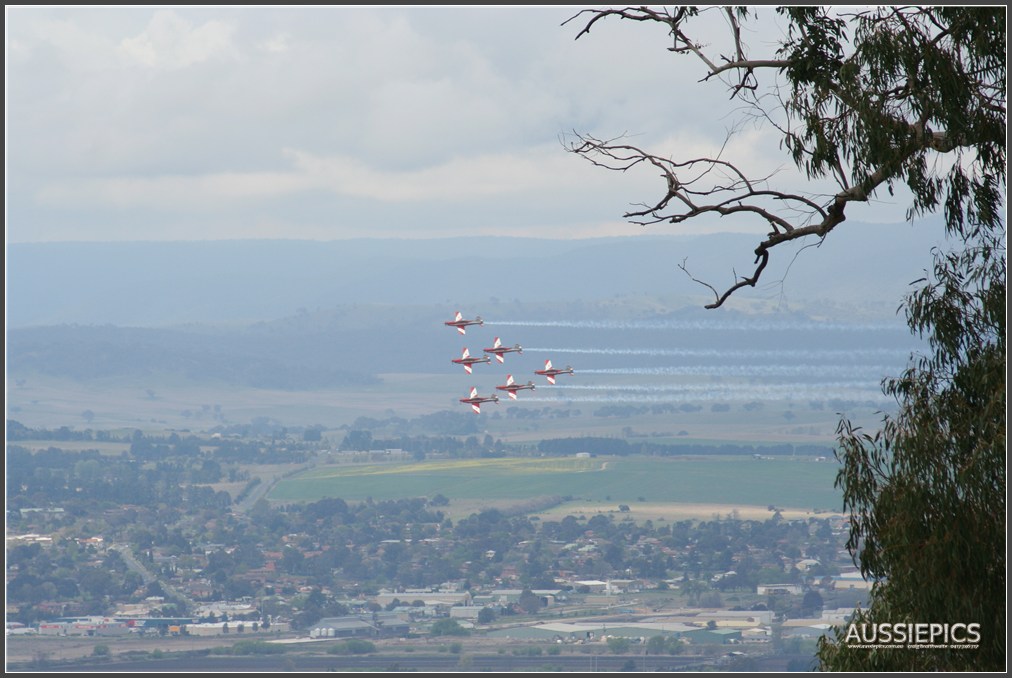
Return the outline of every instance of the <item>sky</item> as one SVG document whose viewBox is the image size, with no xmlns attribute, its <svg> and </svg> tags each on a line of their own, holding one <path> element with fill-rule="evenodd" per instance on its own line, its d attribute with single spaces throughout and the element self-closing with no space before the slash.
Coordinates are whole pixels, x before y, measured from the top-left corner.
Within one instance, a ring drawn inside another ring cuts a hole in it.
<svg viewBox="0 0 1012 678">
<path fill-rule="evenodd" d="M 609 19 L 579 39 L 580 19 L 567 23 L 583 6 L 397 7 L 5 6 L 5 234 L 7 243 L 66 241 L 397 238 L 508 235 L 566 239 L 645 233 L 621 216 L 636 204 L 656 200 L 664 189 L 657 174 L 647 169 L 622 174 L 597 168 L 564 148 L 575 132 L 609 139 L 625 135 L 641 149 L 681 157 L 717 154 L 740 113 L 720 82 L 700 83 L 706 72 L 697 58 L 669 53 L 670 39 L 662 26 Z M 771 130 L 746 126 L 727 148 L 741 166 L 760 173 L 793 168 Z M 751 222 L 722 220 L 650 228 L 652 234 L 768 230 Z M 899 197 L 851 211 L 850 219 L 902 223 L 906 202 Z M 748 35 L 756 57 L 768 52 L 779 31 L 771 8 L 764 10 L 768 28 Z M 720 46 L 726 27 L 714 12 L 699 22 L 700 40 Z"/>
</svg>

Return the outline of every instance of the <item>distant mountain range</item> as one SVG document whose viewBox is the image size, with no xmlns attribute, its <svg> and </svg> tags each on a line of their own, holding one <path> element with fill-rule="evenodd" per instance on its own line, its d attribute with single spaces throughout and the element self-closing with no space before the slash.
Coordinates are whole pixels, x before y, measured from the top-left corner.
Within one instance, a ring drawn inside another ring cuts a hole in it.
<svg viewBox="0 0 1012 678">
<path fill-rule="evenodd" d="M 560 240 L 501 237 L 471 237 L 447 239 L 364 239 L 320 242 L 285 240 L 9 244 L 6 265 L 6 323 L 7 329 L 68 324 L 167 327 L 194 323 L 233 326 L 352 305 L 441 306 L 447 314 L 459 309 L 473 313 L 490 304 L 510 302 L 528 307 L 543 305 L 566 306 L 569 313 L 579 312 L 579 303 L 592 302 L 596 314 L 604 301 L 612 299 L 615 313 L 629 312 L 627 298 L 648 300 L 662 311 L 709 302 L 709 293 L 677 267 L 683 262 L 694 277 L 722 289 L 733 280 L 733 272 L 751 273 L 757 237 L 737 233 L 699 236 L 636 235 L 631 237 Z M 910 283 L 931 266 L 930 248 L 942 240 L 938 224 L 880 225 L 845 223 L 820 246 L 776 253 L 758 288 L 737 292 L 728 307 L 763 312 L 790 310 L 820 317 L 892 317 Z"/>
<path fill-rule="evenodd" d="M 849 224 L 820 247 L 808 247 L 794 259 L 781 252 L 758 289 L 740 290 L 723 309 L 704 310 L 709 297 L 677 267 L 683 261 L 695 277 L 719 286 L 730 281 L 732 268 L 749 273 L 755 238 L 746 235 L 652 236 L 565 241 L 501 237 L 428 240 L 258 241 L 14 244 L 7 248 L 7 371 L 12 380 L 39 374 L 85 382 L 105 378 L 160 378 L 292 390 L 374 384 L 378 374 L 396 372 L 445 373 L 465 345 L 478 357 L 498 333 L 505 343 L 548 349 L 558 358 L 598 369 L 670 369 L 673 359 L 680 369 L 746 374 L 744 364 L 781 373 L 795 368 L 799 356 L 819 350 L 818 363 L 845 374 L 858 368 L 876 376 L 881 352 L 899 364 L 912 342 L 896 309 L 909 286 L 930 264 L 930 228 Z M 443 324 L 456 310 L 486 318 L 486 327 L 471 329 L 465 338 Z M 506 361 L 532 371 L 544 357 L 535 349 Z M 855 352 L 867 354 L 872 367 L 851 368 L 839 361 Z M 767 354 L 778 364 L 761 368 Z"/>
</svg>

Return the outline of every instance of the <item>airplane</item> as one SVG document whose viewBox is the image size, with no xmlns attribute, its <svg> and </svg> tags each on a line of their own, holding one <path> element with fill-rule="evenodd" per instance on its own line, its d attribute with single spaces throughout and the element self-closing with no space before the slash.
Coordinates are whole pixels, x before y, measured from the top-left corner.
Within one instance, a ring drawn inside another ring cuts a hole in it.
<svg viewBox="0 0 1012 678">
<path fill-rule="evenodd" d="M 555 378 L 557 375 L 564 374 L 573 374 L 573 369 L 569 366 L 563 369 L 557 369 L 552 367 L 551 359 L 545 361 L 545 370 L 535 370 L 535 374 L 547 376 L 546 377 L 549 383 L 554 385 L 556 383 Z"/>
<path fill-rule="evenodd" d="M 458 310 L 455 315 L 455 319 L 451 321 L 444 321 L 444 325 L 456 327 L 460 334 L 466 334 L 465 327 L 471 325 L 483 325 L 483 320 L 480 315 L 471 320 L 464 319 L 461 313 Z"/>
<path fill-rule="evenodd" d="M 469 403 L 475 413 L 480 413 L 480 404 L 486 402 L 493 402 L 498 403 L 499 397 L 494 394 L 488 397 L 482 397 L 477 395 L 477 387 L 472 387 L 469 397 L 458 399 L 463 403 Z"/>
<path fill-rule="evenodd" d="M 515 400 L 517 399 L 517 391 L 527 389 L 534 390 L 535 386 L 532 381 L 528 381 L 526 385 L 518 384 L 515 383 L 512 375 L 511 374 L 507 376 L 506 385 L 501 385 L 494 387 L 498 390 L 502 390 L 507 391 L 509 398 Z"/>
<path fill-rule="evenodd" d="M 522 354 L 522 348 L 519 344 L 515 344 L 512 348 L 508 347 L 502 345 L 499 337 L 495 337 L 494 343 L 493 347 L 482 349 L 486 353 L 490 353 L 495 355 L 496 359 L 499 363 L 504 363 L 504 354 L 510 352 L 517 352 Z"/>
<path fill-rule="evenodd" d="M 465 347 L 460 358 L 452 359 L 451 362 L 463 365 L 465 370 L 468 374 L 472 374 L 472 365 L 478 363 L 489 363 L 491 359 L 487 356 L 480 357 L 471 357 L 467 348 Z"/>
</svg>

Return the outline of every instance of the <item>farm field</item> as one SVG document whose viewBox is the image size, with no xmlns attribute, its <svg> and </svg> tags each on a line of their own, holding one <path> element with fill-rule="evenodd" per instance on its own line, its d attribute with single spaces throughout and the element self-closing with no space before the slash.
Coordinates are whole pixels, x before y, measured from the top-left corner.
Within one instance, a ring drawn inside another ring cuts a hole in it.
<svg viewBox="0 0 1012 678">
<path fill-rule="evenodd" d="M 733 513 L 769 516 L 768 505 L 800 514 L 834 512 L 841 508 L 841 497 L 834 485 L 837 463 L 803 458 L 765 459 L 732 456 L 716 458 L 596 457 L 505 458 L 359 464 L 326 464 L 282 480 L 270 492 L 267 499 L 278 502 L 305 502 L 333 496 L 349 501 L 398 499 L 442 495 L 449 499 L 453 514 L 466 508 L 468 513 L 487 508 L 530 507 L 529 514 L 560 517 L 576 512 L 614 511 L 623 503 L 633 519 L 669 516 L 709 517 Z"/>
</svg>

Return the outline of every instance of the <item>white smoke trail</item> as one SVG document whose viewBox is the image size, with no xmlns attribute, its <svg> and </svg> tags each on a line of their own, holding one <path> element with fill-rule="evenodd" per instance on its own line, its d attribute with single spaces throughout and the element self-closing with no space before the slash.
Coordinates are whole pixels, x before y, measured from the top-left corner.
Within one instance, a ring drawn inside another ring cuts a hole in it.
<svg viewBox="0 0 1012 678">
<path fill-rule="evenodd" d="M 757 349 L 737 350 L 705 349 L 682 349 L 678 348 L 668 349 L 652 348 L 644 349 L 616 348 L 528 347 L 524 350 L 532 352 L 621 355 L 670 356 L 683 357 L 718 357 L 723 359 L 732 358 L 783 358 L 788 355 L 792 360 L 804 360 L 823 361 L 834 358 L 874 357 L 878 358 L 887 357 L 907 358 L 910 352 L 906 350 L 882 348 L 876 349 L 858 349 L 778 350 L 774 349 L 766 350 Z"/>
<path fill-rule="evenodd" d="M 669 375 L 692 376 L 690 375 L 736 377 L 808 376 L 812 378 L 834 376 L 852 377 L 863 376 L 880 380 L 883 375 L 899 372 L 896 366 L 872 365 L 747 365 L 719 365 L 701 365 L 646 367 L 592 368 L 575 370 L 580 374 L 664 376 Z"/>
<path fill-rule="evenodd" d="M 571 387 L 539 388 L 536 395 L 523 399 L 527 402 L 542 402 L 549 403 L 582 402 L 614 403 L 625 402 L 651 403 L 731 401 L 776 400 L 855 400 L 880 404 L 892 401 L 879 391 L 862 385 L 828 388 L 822 384 L 741 385 L 697 387 L 687 387 L 681 390 L 673 389 L 669 392 L 636 391 L 632 390 L 602 395 L 574 394 Z M 557 395 L 545 392 L 558 391 Z"/>
<path fill-rule="evenodd" d="M 572 320 L 486 320 L 484 325 L 495 325 L 533 327 L 553 327 L 624 330 L 650 329 L 734 331 L 874 331 L 909 333 L 909 328 L 905 324 L 865 323 L 848 324 L 811 321 L 725 320 L 702 321 L 694 320 L 616 321 Z"/>
<path fill-rule="evenodd" d="M 878 387 L 867 382 L 843 381 L 839 382 L 797 383 L 797 382 L 758 386 L 752 385 L 727 385 L 699 384 L 665 385 L 593 385 L 570 383 L 563 386 L 556 385 L 552 390 L 609 391 L 656 393 L 681 392 L 711 392 L 715 390 L 754 390 L 758 388 L 769 388 L 775 390 L 787 390 L 791 389 L 802 390 L 833 388 L 865 390 L 873 389 Z"/>
</svg>

